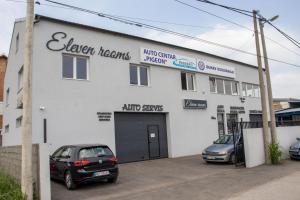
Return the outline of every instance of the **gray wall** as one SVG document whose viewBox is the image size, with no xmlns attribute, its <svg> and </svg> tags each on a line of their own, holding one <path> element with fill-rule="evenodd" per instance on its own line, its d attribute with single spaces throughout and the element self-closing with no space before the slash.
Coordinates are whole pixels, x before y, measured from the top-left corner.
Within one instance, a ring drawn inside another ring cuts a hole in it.
<svg viewBox="0 0 300 200">
<path fill-rule="evenodd" d="M 61 145 L 83 143 L 106 143 L 115 152 L 115 142 L 114 115 L 110 122 L 99 122 L 96 113 L 101 112 L 121 112 L 123 104 L 156 104 L 164 106 L 164 110 L 167 114 L 167 129 L 169 157 L 183 156 L 201 153 L 204 148 L 209 145 L 218 137 L 217 120 L 210 119 L 217 116 L 217 105 L 224 105 L 226 114 L 231 106 L 245 106 L 246 113 L 238 116 L 245 121 L 249 120 L 249 110 L 261 110 L 260 98 L 246 97 L 246 102 L 242 103 L 239 96 L 224 95 L 209 93 L 209 76 L 201 73 L 196 73 L 196 91 L 185 91 L 181 90 L 180 70 L 160 66 L 148 65 L 150 69 L 150 87 L 144 87 L 130 86 L 129 81 L 129 63 L 140 63 L 140 47 L 155 49 L 191 57 L 202 58 L 209 61 L 233 67 L 236 71 L 236 80 L 240 82 L 258 83 L 258 76 L 257 69 L 240 64 L 213 57 L 203 54 L 172 47 L 143 40 L 138 40 L 93 30 L 86 29 L 64 24 L 42 20 L 35 24 L 34 33 L 33 78 L 33 142 L 38 143 L 43 142 L 43 119 L 46 118 L 48 122 L 48 139 L 52 151 Z M 106 48 L 125 52 L 129 51 L 132 57 L 130 61 L 117 60 L 96 55 L 90 57 L 89 62 L 90 66 L 89 73 L 90 77 L 89 81 L 67 80 L 62 79 L 62 52 L 49 51 L 45 45 L 53 33 L 63 31 L 75 39 L 76 43 L 98 47 L 102 46 Z M 15 121 L 18 116 L 17 111 L 6 109 L 4 115 L 4 124 L 10 124 L 10 133 L 4 135 L 3 141 L 4 145 L 12 145 L 20 143 L 20 136 L 19 131 L 15 126 Z M 15 85 L 20 57 L 14 61 L 14 55 L 10 55 L 8 68 L 9 72 L 5 79 L 5 87 Z M 209 107 L 205 110 L 183 110 L 183 99 L 198 99 L 207 100 Z M 45 110 L 41 111 L 39 106 L 44 106 Z M 16 101 L 15 96 L 10 99 Z"/>
<path fill-rule="evenodd" d="M 22 147 L 20 146 L 10 146 L 8 147 L 0 147 L 0 170 L 6 174 L 10 175 L 12 177 L 21 184 L 21 165 L 22 151 Z M 35 144 L 32 149 L 32 160 L 33 166 L 32 164 L 33 178 L 35 194 L 38 196 L 39 192 L 39 145 Z"/>
</svg>

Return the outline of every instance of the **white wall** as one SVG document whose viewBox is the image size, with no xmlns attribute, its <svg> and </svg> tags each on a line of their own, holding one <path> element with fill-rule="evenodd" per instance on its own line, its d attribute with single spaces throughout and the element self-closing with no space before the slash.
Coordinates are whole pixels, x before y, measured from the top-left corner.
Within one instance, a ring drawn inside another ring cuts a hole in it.
<svg viewBox="0 0 300 200">
<path fill-rule="evenodd" d="M 245 155 L 246 167 L 249 168 L 257 166 L 264 164 L 265 160 L 264 150 L 264 146 L 262 130 L 261 128 L 256 128 L 254 129 L 244 129 L 243 135 L 244 137 L 244 143 Z"/>
<path fill-rule="evenodd" d="M 51 200 L 51 192 L 50 173 L 50 168 L 49 157 L 50 153 L 48 144 L 39 144 L 39 159 L 40 163 L 39 167 L 40 173 L 39 175 L 40 181 L 39 180 L 40 186 L 40 199 L 43 200 Z"/>
<path fill-rule="evenodd" d="M 300 138 L 300 126 L 291 126 L 289 127 L 277 127 L 277 135 L 280 146 L 281 150 L 282 149 L 284 159 L 289 157 L 289 152 L 288 152 L 291 145 L 296 142 L 296 138 Z"/>
<path fill-rule="evenodd" d="M 245 149 L 246 167 L 253 167 L 264 164 L 265 157 L 264 154 L 264 147 L 262 129 L 260 128 L 256 128 L 258 129 L 244 129 L 244 139 Z M 281 150 L 283 154 L 282 157 L 284 159 L 289 158 L 289 149 L 292 144 L 296 142 L 296 138 L 300 138 L 300 126 L 291 126 L 289 127 L 278 127 L 276 128 L 277 132 L 277 137 L 279 144 Z"/>
</svg>

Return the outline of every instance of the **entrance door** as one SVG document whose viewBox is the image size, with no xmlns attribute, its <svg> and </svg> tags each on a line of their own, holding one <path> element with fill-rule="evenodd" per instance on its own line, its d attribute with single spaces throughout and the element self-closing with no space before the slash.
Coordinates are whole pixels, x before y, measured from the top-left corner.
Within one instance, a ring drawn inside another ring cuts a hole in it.
<svg viewBox="0 0 300 200">
<path fill-rule="evenodd" d="M 148 132 L 149 150 L 149 158 L 152 159 L 159 158 L 160 156 L 160 151 L 159 134 L 159 125 L 148 125 Z"/>
<path fill-rule="evenodd" d="M 231 129 L 236 128 L 232 126 L 236 125 L 236 122 L 238 122 L 238 114 L 228 114 L 226 115 L 227 119 L 227 126 L 228 134 L 233 134 L 233 130 Z"/>
</svg>

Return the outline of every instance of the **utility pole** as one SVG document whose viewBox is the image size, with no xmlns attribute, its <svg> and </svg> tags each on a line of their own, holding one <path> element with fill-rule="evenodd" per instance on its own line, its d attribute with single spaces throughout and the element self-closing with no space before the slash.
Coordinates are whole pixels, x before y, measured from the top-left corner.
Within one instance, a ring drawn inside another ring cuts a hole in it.
<svg viewBox="0 0 300 200">
<path fill-rule="evenodd" d="M 257 24 L 257 19 L 256 14 L 257 16 L 257 11 L 255 10 L 253 10 L 253 16 L 254 26 L 256 45 L 257 56 L 258 68 L 259 78 L 260 88 L 261 102 L 263 117 L 263 131 L 265 158 L 265 163 L 268 164 L 270 163 L 269 152 L 268 147 L 269 143 L 268 124 L 267 106 L 266 103 L 265 89 L 264 78 L 262 66 L 261 56 L 259 40 Z"/>
<path fill-rule="evenodd" d="M 270 117 L 271 123 L 271 136 L 272 142 L 273 144 L 277 143 L 276 122 L 273 106 L 273 98 L 271 81 L 270 76 L 270 71 L 269 66 L 267 53 L 265 41 L 264 32 L 263 27 L 264 29 L 263 19 L 261 18 L 259 18 L 259 22 L 261 38 L 263 52 L 264 58 L 265 69 L 267 85 L 268 96 Z M 277 15 L 276 19 L 278 17 Z M 274 17 L 273 19 L 275 19 Z"/>
<path fill-rule="evenodd" d="M 24 60 L 23 97 L 23 109 L 22 132 L 22 162 L 21 181 L 22 191 L 26 196 L 28 200 L 32 200 L 33 196 L 33 192 L 32 159 L 32 98 L 31 75 L 32 61 L 33 39 L 33 34 L 34 12 L 34 0 L 27 0 L 26 22 L 25 39 Z"/>
</svg>

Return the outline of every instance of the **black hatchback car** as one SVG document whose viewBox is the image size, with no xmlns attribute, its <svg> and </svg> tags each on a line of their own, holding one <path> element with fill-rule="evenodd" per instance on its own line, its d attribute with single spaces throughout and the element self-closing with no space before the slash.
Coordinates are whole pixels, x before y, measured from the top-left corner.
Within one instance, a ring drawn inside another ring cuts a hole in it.
<svg viewBox="0 0 300 200">
<path fill-rule="evenodd" d="M 92 145 L 73 145 L 63 146 L 56 150 L 50 158 L 50 177 L 53 179 L 64 180 L 67 189 L 74 189 L 79 184 L 85 182 L 103 180 L 107 180 L 108 182 L 115 183 L 117 180 L 119 171 L 118 168 L 117 159 L 112 152 L 108 146 L 99 144 Z"/>
</svg>

